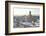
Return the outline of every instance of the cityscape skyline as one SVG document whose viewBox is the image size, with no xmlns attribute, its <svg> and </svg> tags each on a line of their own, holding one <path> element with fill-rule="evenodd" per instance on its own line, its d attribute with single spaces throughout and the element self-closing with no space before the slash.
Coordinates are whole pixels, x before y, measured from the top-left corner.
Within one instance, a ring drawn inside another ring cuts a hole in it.
<svg viewBox="0 0 46 36">
<path fill-rule="evenodd" d="M 32 16 L 31 11 L 29 11 L 29 15 L 27 17 L 26 15 L 22 16 L 14 16 L 14 27 L 22 27 L 20 28 L 25 27 L 23 28 L 28 27 L 36 27 L 34 26 L 38 27 L 39 27 L 39 21 L 38 22 L 38 26 L 34 23 L 38 20 L 39 20 L 39 16 Z"/>
</svg>

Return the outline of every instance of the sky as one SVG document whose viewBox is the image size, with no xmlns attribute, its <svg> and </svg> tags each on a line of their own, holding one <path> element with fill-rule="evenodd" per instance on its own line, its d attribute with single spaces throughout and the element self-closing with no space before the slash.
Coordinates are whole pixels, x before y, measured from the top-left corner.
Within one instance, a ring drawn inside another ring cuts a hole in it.
<svg viewBox="0 0 46 36">
<path fill-rule="evenodd" d="M 40 15 L 40 8 L 14 8 L 13 12 L 14 10 L 14 16 L 20 16 L 25 15 L 29 15 L 29 11 L 31 11 L 31 14 L 34 15 Z"/>
</svg>

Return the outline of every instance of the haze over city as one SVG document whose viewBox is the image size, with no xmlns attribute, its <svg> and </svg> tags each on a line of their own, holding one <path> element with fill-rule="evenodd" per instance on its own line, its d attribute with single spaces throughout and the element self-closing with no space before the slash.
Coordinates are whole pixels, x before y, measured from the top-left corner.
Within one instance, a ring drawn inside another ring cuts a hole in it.
<svg viewBox="0 0 46 36">
<path fill-rule="evenodd" d="M 41 14 L 38 13 L 40 13 L 40 9 L 38 8 L 30 8 L 32 9 L 24 8 L 14 8 L 14 16 L 18 16 L 29 15 L 29 11 L 31 11 L 31 14 L 36 16 Z"/>
</svg>

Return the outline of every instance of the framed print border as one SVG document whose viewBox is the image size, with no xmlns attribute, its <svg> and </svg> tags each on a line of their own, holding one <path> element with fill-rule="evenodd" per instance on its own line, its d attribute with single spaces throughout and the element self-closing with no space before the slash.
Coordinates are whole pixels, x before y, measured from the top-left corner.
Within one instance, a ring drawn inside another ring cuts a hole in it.
<svg viewBox="0 0 46 36">
<path fill-rule="evenodd" d="M 17 1 L 5 1 L 5 35 L 11 35 L 22 34 L 30 34 L 35 33 L 33 34 L 38 33 L 44 33 L 45 31 L 45 3 L 41 3 L 33 2 L 27 2 Z M 43 31 L 40 31 L 28 32 L 16 33 L 9 33 L 9 28 L 8 30 L 9 26 L 8 28 L 9 24 L 9 23 L 8 17 L 9 18 L 8 14 L 9 16 L 8 12 L 9 14 L 8 5 L 9 2 L 12 3 L 21 3 L 32 4 L 42 4 L 43 6 Z"/>
</svg>

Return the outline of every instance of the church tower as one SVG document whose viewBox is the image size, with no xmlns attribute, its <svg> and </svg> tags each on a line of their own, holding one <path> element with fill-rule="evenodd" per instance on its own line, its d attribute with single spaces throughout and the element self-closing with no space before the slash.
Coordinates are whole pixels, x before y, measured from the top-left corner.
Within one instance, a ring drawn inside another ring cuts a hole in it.
<svg viewBox="0 0 46 36">
<path fill-rule="evenodd" d="M 29 17 L 31 18 L 32 17 L 31 12 L 30 10 L 29 12 Z"/>
</svg>

